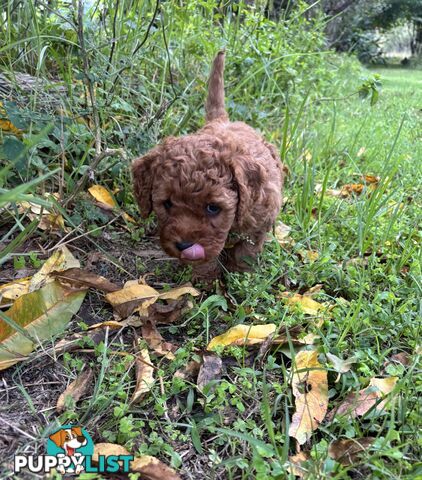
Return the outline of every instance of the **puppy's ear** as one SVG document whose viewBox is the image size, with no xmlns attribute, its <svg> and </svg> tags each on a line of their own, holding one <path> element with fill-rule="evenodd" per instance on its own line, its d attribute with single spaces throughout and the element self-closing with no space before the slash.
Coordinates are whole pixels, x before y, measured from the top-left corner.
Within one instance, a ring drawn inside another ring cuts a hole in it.
<svg viewBox="0 0 422 480">
<path fill-rule="evenodd" d="M 234 183 L 239 195 L 237 210 L 237 221 L 239 225 L 242 225 L 247 219 L 254 203 L 258 202 L 263 192 L 263 186 L 266 180 L 267 174 L 263 167 L 251 161 L 247 156 L 240 155 L 232 157 L 229 163 L 234 179 Z"/>
<path fill-rule="evenodd" d="M 49 436 L 50 440 L 52 440 L 56 445 L 57 446 L 62 448 L 64 444 L 65 440 L 66 433 L 65 430 L 60 430 L 55 433 Z"/>
<path fill-rule="evenodd" d="M 144 219 L 148 217 L 152 210 L 152 190 L 154 178 L 154 173 L 157 163 L 161 158 L 161 154 L 162 150 L 161 145 L 153 149 L 143 156 L 135 160 L 132 165 L 132 171 L 134 186 L 134 191 L 135 197 L 138 203 L 141 215 Z"/>
</svg>

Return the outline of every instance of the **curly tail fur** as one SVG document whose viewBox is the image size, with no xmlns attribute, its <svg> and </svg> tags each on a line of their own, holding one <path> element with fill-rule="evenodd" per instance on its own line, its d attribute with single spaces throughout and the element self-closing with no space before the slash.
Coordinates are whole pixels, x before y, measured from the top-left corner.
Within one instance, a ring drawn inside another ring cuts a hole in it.
<svg viewBox="0 0 422 480">
<path fill-rule="evenodd" d="M 225 109 L 224 92 L 224 59 L 225 53 L 224 51 L 220 51 L 215 58 L 212 67 L 208 85 L 208 95 L 205 106 L 206 116 L 206 121 L 209 122 L 217 119 L 228 120 L 228 116 Z"/>
</svg>

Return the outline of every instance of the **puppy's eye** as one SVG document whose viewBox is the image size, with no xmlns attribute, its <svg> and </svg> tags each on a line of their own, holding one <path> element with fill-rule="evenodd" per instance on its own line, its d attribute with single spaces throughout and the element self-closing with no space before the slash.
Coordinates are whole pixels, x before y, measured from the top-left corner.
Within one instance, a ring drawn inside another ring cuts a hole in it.
<svg viewBox="0 0 422 480">
<path fill-rule="evenodd" d="M 173 205 L 170 199 L 167 199 L 167 200 L 163 202 L 163 205 L 166 210 L 169 210 L 172 206 Z"/>
<path fill-rule="evenodd" d="M 218 206 L 214 204 L 208 204 L 206 207 L 206 211 L 208 215 L 213 216 L 217 215 L 221 210 L 222 209 Z"/>
</svg>

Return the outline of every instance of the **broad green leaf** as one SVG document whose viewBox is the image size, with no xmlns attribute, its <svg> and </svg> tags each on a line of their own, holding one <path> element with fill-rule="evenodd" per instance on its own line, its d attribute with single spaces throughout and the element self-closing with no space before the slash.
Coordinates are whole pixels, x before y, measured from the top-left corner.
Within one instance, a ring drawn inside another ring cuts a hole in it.
<svg viewBox="0 0 422 480">
<path fill-rule="evenodd" d="M 48 284 L 41 289 L 24 295 L 18 298 L 12 307 L 1 316 L 0 323 L 0 371 L 22 360 L 40 344 L 47 340 L 52 340 L 55 336 L 64 331 L 73 315 L 78 311 L 87 291 L 66 289 L 56 281 Z"/>
</svg>

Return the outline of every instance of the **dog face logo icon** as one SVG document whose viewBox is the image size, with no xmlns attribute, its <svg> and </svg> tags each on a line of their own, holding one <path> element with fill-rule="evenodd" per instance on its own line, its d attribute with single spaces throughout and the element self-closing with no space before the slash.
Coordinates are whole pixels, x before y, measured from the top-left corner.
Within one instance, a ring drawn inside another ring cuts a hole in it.
<svg viewBox="0 0 422 480">
<path fill-rule="evenodd" d="M 60 459 L 60 463 L 57 467 L 58 472 L 62 474 L 69 473 L 73 473 L 80 474 L 84 469 L 84 460 L 87 455 L 91 456 L 93 452 L 93 443 L 91 438 L 87 432 L 79 426 L 65 425 L 50 436 L 47 445 L 47 454 L 56 456 Z"/>
</svg>

